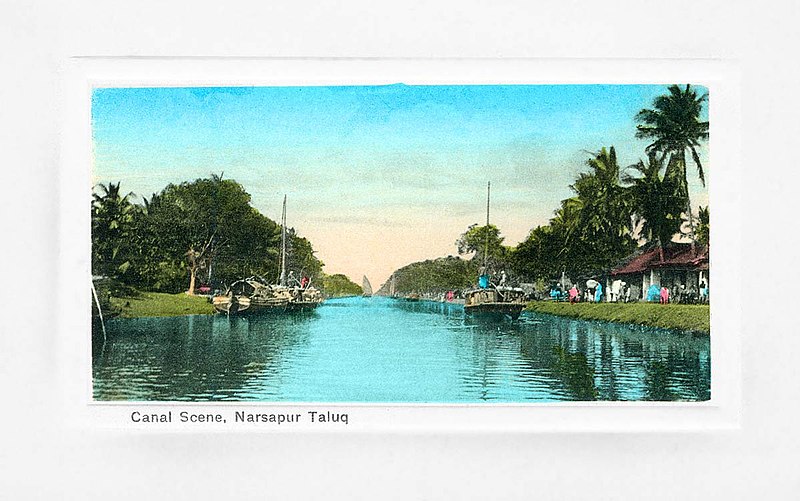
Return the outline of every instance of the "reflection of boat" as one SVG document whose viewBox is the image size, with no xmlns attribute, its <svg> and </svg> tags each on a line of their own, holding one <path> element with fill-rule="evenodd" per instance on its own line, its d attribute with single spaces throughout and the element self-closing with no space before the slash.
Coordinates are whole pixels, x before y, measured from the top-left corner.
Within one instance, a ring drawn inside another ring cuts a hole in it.
<svg viewBox="0 0 800 501">
<path fill-rule="evenodd" d="M 471 315 L 492 316 L 503 317 L 508 316 L 516 320 L 525 306 L 523 289 L 516 287 L 507 287 L 504 283 L 505 277 L 501 280 L 500 285 L 493 284 L 489 278 L 487 265 L 489 232 L 490 182 L 487 188 L 487 195 L 486 246 L 484 250 L 483 270 L 479 278 L 479 287 L 465 292 L 465 299 L 464 308 L 465 314 Z"/>
<path fill-rule="evenodd" d="M 362 284 L 363 296 L 364 297 L 369 297 L 373 295 L 373 291 L 370 283 L 366 276 L 363 276 Z"/>
<path fill-rule="evenodd" d="M 321 291 L 311 286 L 306 278 L 299 283 L 290 272 L 288 279 L 286 271 L 286 197 L 284 197 L 281 226 L 282 230 L 281 239 L 281 272 L 278 284 L 266 284 L 266 280 L 259 277 L 252 277 L 234 282 L 223 295 L 219 295 L 212 298 L 212 303 L 217 311 L 227 314 L 296 311 L 316 308 L 324 301 Z"/>
</svg>

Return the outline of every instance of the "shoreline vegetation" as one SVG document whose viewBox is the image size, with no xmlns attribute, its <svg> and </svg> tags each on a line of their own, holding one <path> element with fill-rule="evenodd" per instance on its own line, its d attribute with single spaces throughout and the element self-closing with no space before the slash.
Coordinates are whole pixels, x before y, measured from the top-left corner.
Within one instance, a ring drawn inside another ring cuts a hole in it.
<svg viewBox="0 0 800 501">
<path fill-rule="evenodd" d="M 708 335 L 710 331 L 710 309 L 708 304 L 702 305 L 644 303 L 583 303 L 571 304 L 567 302 L 537 301 L 531 301 L 526 307 L 525 311 L 544 314 L 588 320 L 595 320 L 662 328 L 683 330 L 701 333 Z"/>
</svg>

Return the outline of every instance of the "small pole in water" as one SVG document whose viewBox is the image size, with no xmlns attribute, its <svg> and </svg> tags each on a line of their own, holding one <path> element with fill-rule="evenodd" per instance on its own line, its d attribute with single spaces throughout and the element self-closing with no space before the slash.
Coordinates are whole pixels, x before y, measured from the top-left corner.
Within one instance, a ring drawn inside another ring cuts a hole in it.
<svg viewBox="0 0 800 501">
<path fill-rule="evenodd" d="M 490 187 L 492 183 L 488 182 L 487 187 L 487 207 L 486 230 L 485 242 L 484 263 L 484 273 L 486 268 L 488 256 L 489 234 L 489 225 L 490 197 Z"/>
<path fill-rule="evenodd" d="M 96 306 L 98 310 L 99 316 L 100 317 L 103 336 L 104 346 L 107 339 L 106 330 L 104 324 L 104 320 L 97 293 L 93 281 L 91 283 L 91 287 Z"/>
</svg>

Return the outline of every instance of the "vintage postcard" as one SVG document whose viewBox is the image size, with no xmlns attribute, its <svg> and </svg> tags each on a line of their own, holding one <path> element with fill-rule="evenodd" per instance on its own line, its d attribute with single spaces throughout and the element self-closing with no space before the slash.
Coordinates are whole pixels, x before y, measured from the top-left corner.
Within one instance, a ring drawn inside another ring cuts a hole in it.
<svg viewBox="0 0 800 501">
<path fill-rule="evenodd" d="M 90 401 L 96 404 L 130 404 L 125 416 L 132 423 L 178 419 L 161 404 L 244 405 L 249 410 L 202 414 L 198 419 L 222 422 L 283 420 L 348 421 L 346 406 L 455 406 L 536 409 L 542 404 L 709 403 L 714 398 L 711 311 L 716 294 L 711 263 L 712 215 L 714 87 L 708 81 L 678 79 L 661 83 L 351 83 L 183 85 L 90 85 L 91 182 L 86 187 L 91 237 Z M 316 404 L 297 413 L 264 411 Z"/>
</svg>

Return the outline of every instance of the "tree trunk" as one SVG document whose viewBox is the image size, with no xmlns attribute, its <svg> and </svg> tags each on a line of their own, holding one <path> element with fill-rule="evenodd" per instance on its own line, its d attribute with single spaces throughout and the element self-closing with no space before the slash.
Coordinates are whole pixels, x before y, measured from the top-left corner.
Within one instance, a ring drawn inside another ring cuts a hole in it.
<svg viewBox="0 0 800 501">
<path fill-rule="evenodd" d="M 190 269 L 190 281 L 189 288 L 186 294 L 191 296 L 195 295 L 196 272 L 196 266 L 193 265 Z"/>
<path fill-rule="evenodd" d="M 188 258 L 189 262 L 190 280 L 189 288 L 185 294 L 192 296 L 194 295 L 196 279 L 197 263 L 197 256 L 192 246 L 189 250 L 186 254 Z"/>
<path fill-rule="evenodd" d="M 696 255 L 695 245 L 694 222 L 691 207 L 691 203 L 688 184 L 687 166 L 686 165 L 685 149 L 680 151 L 680 160 L 682 164 L 682 175 L 686 199 L 686 207 L 689 229 L 690 242 L 692 255 Z"/>
</svg>

